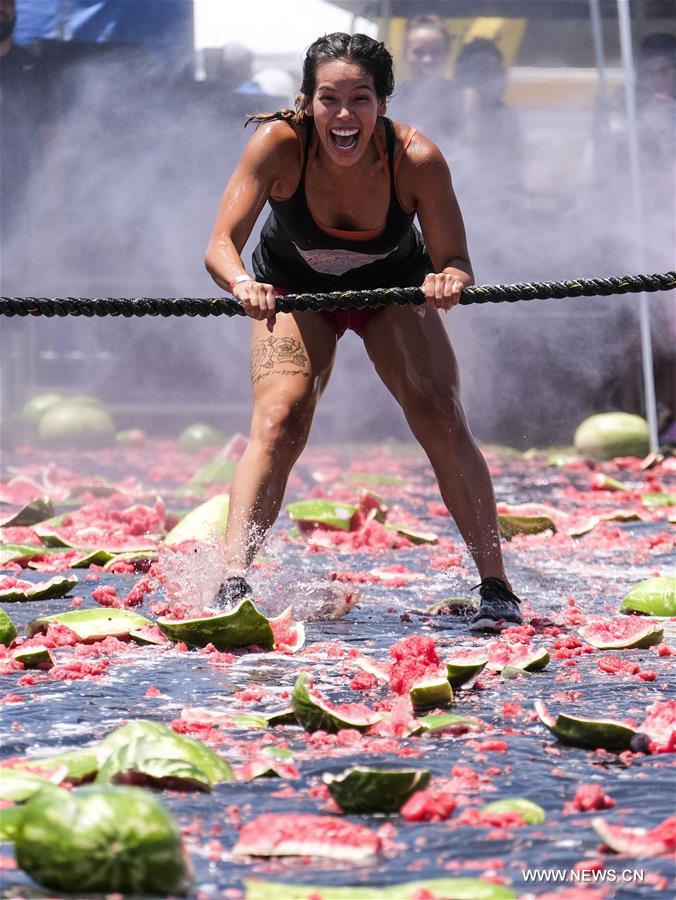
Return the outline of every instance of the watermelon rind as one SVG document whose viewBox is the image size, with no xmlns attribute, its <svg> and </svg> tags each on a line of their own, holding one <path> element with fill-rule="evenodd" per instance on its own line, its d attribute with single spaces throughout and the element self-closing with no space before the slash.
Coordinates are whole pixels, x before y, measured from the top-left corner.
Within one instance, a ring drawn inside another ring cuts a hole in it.
<svg viewBox="0 0 676 900">
<path fill-rule="evenodd" d="M 38 767 L 41 771 L 56 773 L 63 773 L 63 778 L 74 784 L 91 780 L 99 770 L 101 753 L 97 745 L 67 752 L 47 757 L 32 757 L 18 764 L 15 768 L 20 769 L 22 765 Z M 53 774 L 50 779 L 54 781 Z"/>
<path fill-rule="evenodd" d="M 286 510 L 292 521 L 349 531 L 351 524 L 352 518 L 359 508 L 355 505 L 336 501 L 316 499 L 318 500 L 297 501 L 287 505 Z"/>
<path fill-rule="evenodd" d="M 380 850 L 382 845 L 379 836 L 369 828 L 350 822 L 343 817 L 291 813 L 283 815 L 273 813 L 260 815 L 246 824 L 240 831 L 239 838 L 232 851 L 234 856 L 261 856 L 268 857 L 291 856 L 310 856 L 356 863 L 371 860 Z"/>
<path fill-rule="evenodd" d="M 335 733 L 342 729 L 355 729 L 363 731 L 382 720 L 380 714 L 374 711 L 364 716 L 352 716 L 333 708 L 314 692 L 311 693 L 312 681 L 308 673 L 301 673 L 295 683 L 292 696 L 292 706 L 297 722 L 309 732 L 321 730 L 331 733 Z"/>
<path fill-rule="evenodd" d="M 488 669 L 499 672 L 504 672 L 507 668 L 514 669 L 518 669 L 528 672 L 533 672 L 542 670 L 550 663 L 550 656 L 548 652 L 544 647 L 529 649 L 528 654 L 524 654 L 526 657 L 526 663 L 517 667 L 511 663 L 503 664 L 489 660 L 487 664 Z"/>
<path fill-rule="evenodd" d="M 264 716 L 265 727 L 271 727 L 287 725 L 296 725 L 298 724 L 294 710 L 291 705 L 284 708 Z"/>
<path fill-rule="evenodd" d="M 106 563 L 115 558 L 115 554 L 105 549 L 99 548 L 85 553 L 70 562 L 70 568 L 88 568 L 93 565 L 104 566 Z"/>
<path fill-rule="evenodd" d="M 620 608 L 621 613 L 639 613 L 659 617 L 676 617 L 676 576 L 659 576 L 644 580 L 633 587 L 623 598 Z"/>
<path fill-rule="evenodd" d="M 619 492 L 626 492 L 628 489 L 622 482 L 604 473 L 599 473 L 594 480 L 594 484 L 596 488 L 608 491 Z"/>
<path fill-rule="evenodd" d="M 33 584 L 31 588 L 22 589 L 18 588 L 11 588 L 0 590 L 0 602 L 16 602 L 39 601 L 58 598 L 66 596 L 78 582 L 77 576 L 56 576 L 46 581 Z"/>
<path fill-rule="evenodd" d="M 574 746 L 591 749 L 603 749 L 614 752 L 620 752 L 630 749 L 632 739 L 636 733 L 635 729 L 623 723 L 614 720 L 582 718 L 565 713 L 560 713 L 554 718 L 548 712 L 544 704 L 540 701 L 536 701 L 535 708 L 539 718 L 562 743 Z"/>
<path fill-rule="evenodd" d="M 4 566 L 7 562 L 18 562 L 30 559 L 34 557 L 43 555 L 45 551 L 44 548 L 36 545 L 22 544 L 2 544 L 0 547 L 0 566 Z"/>
<path fill-rule="evenodd" d="M 676 506 L 676 494 L 664 492 L 649 492 L 641 495 L 642 503 L 649 508 L 668 507 Z"/>
<path fill-rule="evenodd" d="M 614 638 L 602 636 L 607 623 L 603 623 L 599 626 L 592 624 L 578 630 L 578 634 L 589 644 L 599 650 L 611 650 L 637 648 L 646 648 L 660 643 L 664 636 L 664 628 L 654 623 L 641 623 L 639 619 L 635 624 L 634 632 L 632 636 L 628 634 L 622 638 L 618 637 Z M 625 618 L 620 618 L 618 624 L 623 626 L 632 623 Z M 611 619 L 607 624 L 612 627 L 615 620 Z"/>
<path fill-rule="evenodd" d="M 33 529 L 44 546 L 53 549 L 79 550 L 83 558 L 99 553 L 117 557 L 127 554 L 148 554 L 157 552 L 157 544 L 147 538 L 126 538 L 121 546 L 88 546 L 84 543 L 75 543 L 60 530 L 67 514 L 62 514 L 35 525 Z"/>
<path fill-rule="evenodd" d="M 212 785 L 231 781 L 233 777 L 232 770 L 227 761 L 201 741 L 177 733 L 167 726 L 150 720 L 134 720 L 108 734 L 99 745 L 100 756 L 107 760 L 110 756 L 127 747 L 142 741 L 148 741 L 139 748 L 139 756 L 144 756 L 154 741 L 158 748 L 163 748 L 155 753 L 155 757 L 164 756 L 169 759 L 185 760 L 203 772 Z M 113 767 L 112 763 L 107 772 L 112 772 Z"/>
<path fill-rule="evenodd" d="M 267 619 L 272 629 L 275 636 L 275 649 L 283 648 L 285 652 L 292 654 L 296 653 L 304 646 L 305 640 L 305 627 L 303 621 L 294 621 L 292 617 L 293 607 L 289 605 L 280 615 Z M 277 624 L 290 626 L 295 633 L 293 641 L 289 643 L 280 642 L 278 646 L 275 628 Z"/>
<path fill-rule="evenodd" d="M 457 731 L 485 731 L 489 726 L 480 719 L 470 716 L 461 715 L 450 713 L 434 713 L 418 718 L 419 727 L 412 734 L 429 734 L 440 733 L 446 731 L 452 732 Z"/>
<path fill-rule="evenodd" d="M 461 616 L 469 616 L 478 610 L 477 603 L 472 598 L 464 597 L 450 597 L 440 601 L 436 601 L 425 608 L 424 613 L 432 615 L 442 615 L 451 614 Z"/>
<path fill-rule="evenodd" d="M 26 634 L 31 637 L 39 633 L 46 633 L 51 623 L 58 623 L 65 626 L 75 633 L 79 640 L 86 643 L 105 639 L 110 636 L 121 638 L 128 636 L 131 631 L 152 623 L 149 619 L 125 609 L 115 608 L 90 608 L 69 611 L 42 617 L 33 620 L 26 625 Z"/>
<path fill-rule="evenodd" d="M 229 508 L 229 495 L 221 492 L 193 509 L 179 521 L 175 527 L 168 532 L 163 541 L 165 545 L 174 546 L 186 541 L 218 541 L 224 539 L 227 524 Z"/>
<path fill-rule="evenodd" d="M 197 487 L 204 487 L 216 484 L 228 484 L 232 482 L 237 463 L 235 460 L 223 457 L 220 453 L 203 464 L 190 479 L 187 485 Z"/>
<path fill-rule="evenodd" d="M 272 650 L 274 646 L 274 635 L 267 618 L 261 613 L 249 599 L 243 599 L 232 611 L 220 613 L 211 617 L 200 617 L 180 620 L 165 616 L 158 618 L 156 623 L 167 637 L 176 642 L 183 642 L 192 647 L 203 647 L 211 643 L 219 651 L 256 646 L 266 650 Z"/>
<path fill-rule="evenodd" d="M 179 828 L 169 813 L 149 791 L 122 787 L 84 787 L 71 792 L 55 787 L 42 790 L 26 804 L 16 833 L 15 844 L 17 864 L 32 878 L 45 887 L 82 895 L 95 892 L 164 895 L 171 894 L 186 895 L 193 877 L 185 854 Z"/>
<path fill-rule="evenodd" d="M 23 815 L 24 806 L 19 804 L 0 808 L 0 841 L 7 842 L 13 842 L 18 831 L 20 822 Z"/>
<path fill-rule="evenodd" d="M 62 525 L 66 515 L 62 513 L 36 525 L 33 529 L 43 545 L 52 548 L 61 548 L 74 549 L 74 545 L 71 544 L 69 540 L 61 536 L 57 529 Z"/>
<path fill-rule="evenodd" d="M 390 486 L 395 487 L 404 484 L 404 479 L 400 476 L 386 473 L 364 472 L 347 472 L 344 476 L 344 480 L 352 484 L 357 484 L 377 486 Z"/>
<path fill-rule="evenodd" d="M 567 534 L 571 537 L 576 538 L 581 537 L 589 533 L 601 523 L 613 521 L 622 522 L 642 521 L 642 516 L 635 512 L 617 510 L 606 515 L 592 517 L 582 524 L 568 530 Z"/>
<path fill-rule="evenodd" d="M 135 629 L 129 632 L 129 637 L 137 644 L 149 646 L 169 646 L 170 644 L 169 640 L 164 636 L 153 633 L 151 629 L 146 627 L 144 628 Z"/>
<path fill-rule="evenodd" d="M 411 686 L 409 696 L 415 713 L 435 708 L 449 706 L 453 701 L 453 690 L 450 683 L 445 675 L 440 675 L 421 679 Z"/>
<path fill-rule="evenodd" d="M 394 531 L 407 539 L 412 543 L 417 545 L 430 544 L 437 544 L 439 539 L 437 534 L 433 532 L 428 532 L 403 524 L 388 523 L 386 527 L 387 531 Z"/>
<path fill-rule="evenodd" d="M 0 609 L 0 644 L 8 647 L 17 636 L 17 630 L 15 625 L 11 618 L 4 610 Z"/>
<path fill-rule="evenodd" d="M 608 460 L 620 456 L 632 456 L 643 458 L 650 452 L 650 441 L 648 423 L 640 416 L 623 412 L 607 412 L 594 415 L 584 420 L 577 428 L 574 435 L 574 447 L 582 457 L 596 461 Z"/>
<path fill-rule="evenodd" d="M 517 894 L 510 888 L 478 879 L 468 878 L 441 878 L 406 882 L 375 887 L 292 884 L 279 882 L 270 882 L 252 879 L 245 880 L 245 900 L 305 900 L 309 897 L 316 897 L 322 900 L 391 900 L 409 900 L 422 894 L 450 900 L 516 900 Z"/>
<path fill-rule="evenodd" d="M 247 763 L 235 770 L 235 777 L 238 782 L 252 781 L 261 778 L 292 777 L 297 777 L 289 763 L 280 760 L 271 759 L 257 759 Z"/>
<path fill-rule="evenodd" d="M 165 787 L 183 791 L 193 789 L 207 792 L 211 790 L 212 783 L 206 772 L 192 761 L 190 757 L 195 755 L 185 743 L 176 741 L 171 737 L 159 737 L 154 735 L 139 738 L 124 746 L 119 747 L 106 759 L 96 777 L 96 783 L 105 784 L 125 783 L 138 778 L 153 787 L 161 788 Z"/>
<path fill-rule="evenodd" d="M 525 798 L 517 797 L 508 797 L 490 803 L 481 808 L 481 812 L 514 812 L 520 815 L 527 825 L 535 825 L 544 823 L 546 816 L 544 809 L 537 804 Z"/>
<path fill-rule="evenodd" d="M 6 518 L 0 520 L 0 527 L 24 527 L 31 526 L 54 516 L 54 508 L 52 502 L 48 496 L 44 496 L 35 499 L 26 504 Z"/>
<path fill-rule="evenodd" d="M 488 656 L 478 651 L 474 659 L 468 655 L 454 658 L 452 657 L 445 659 L 443 663 L 446 667 L 447 673 L 447 677 L 453 689 L 456 689 L 470 680 L 484 669 L 488 662 Z"/>
<path fill-rule="evenodd" d="M 602 817 L 595 817 L 591 823 L 593 827 L 605 845 L 617 853 L 624 854 L 637 859 L 646 859 L 664 855 L 673 856 L 673 844 L 660 840 L 659 836 L 652 833 L 657 829 L 648 829 L 640 827 L 628 827 L 612 824 Z"/>
<path fill-rule="evenodd" d="M 0 766 L 0 802 L 23 803 L 46 787 L 53 786 L 56 782 L 42 775 L 12 767 Z M 56 774 L 57 779 L 61 773 L 65 774 L 65 769 Z"/>
<path fill-rule="evenodd" d="M 415 792 L 424 789 L 430 781 L 430 771 L 422 769 L 384 769 L 355 766 L 337 775 L 325 773 L 323 779 L 333 799 L 344 812 L 360 814 L 379 813 L 396 813 Z"/>
<path fill-rule="evenodd" d="M 547 532 L 555 533 L 557 529 L 552 519 L 547 516 L 541 515 L 524 515 L 502 514 L 498 514 L 498 520 L 500 536 L 506 540 L 510 539 L 516 535 L 520 534 L 525 535 L 532 535 Z"/>
<path fill-rule="evenodd" d="M 44 668 L 42 669 L 52 668 L 54 664 L 54 660 L 48 648 L 44 646 L 34 645 L 29 645 L 28 647 L 18 646 L 12 653 L 12 657 L 23 665 L 25 669 Z"/>
</svg>

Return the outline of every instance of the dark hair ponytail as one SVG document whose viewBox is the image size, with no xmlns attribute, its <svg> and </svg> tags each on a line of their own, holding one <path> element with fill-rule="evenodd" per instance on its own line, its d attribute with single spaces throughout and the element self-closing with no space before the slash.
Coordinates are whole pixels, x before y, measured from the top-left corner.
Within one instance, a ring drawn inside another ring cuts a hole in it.
<svg viewBox="0 0 676 900">
<path fill-rule="evenodd" d="M 260 113 L 248 117 L 245 123 L 255 122 L 257 126 L 264 122 L 282 120 L 297 124 L 301 123 L 306 117 L 305 109 L 315 92 L 317 68 L 324 62 L 343 60 L 356 63 L 372 76 L 377 97 L 381 100 L 387 99 L 394 91 L 393 59 L 385 44 L 362 34 L 351 35 L 340 31 L 320 37 L 314 41 L 307 50 L 303 65 L 303 76 L 299 94 L 296 99 L 294 109 L 285 109 L 272 113 Z"/>
</svg>

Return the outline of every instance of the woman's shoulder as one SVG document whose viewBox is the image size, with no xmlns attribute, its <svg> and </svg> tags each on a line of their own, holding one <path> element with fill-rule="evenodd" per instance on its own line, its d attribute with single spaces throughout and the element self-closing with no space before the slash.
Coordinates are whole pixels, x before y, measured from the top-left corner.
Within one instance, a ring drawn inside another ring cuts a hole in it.
<svg viewBox="0 0 676 900">
<path fill-rule="evenodd" d="M 264 119 L 256 122 L 256 129 L 249 141 L 249 145 L 257 145 L 262 150 L 268 150 L 272 152 L 278 152 L 287 149 L 297 148 L 299 142 L 302 138 L 304 126 L 286 119 Z"/>
<path fill-rule="evenodd" d="M 395 158 L 400 158 L 400 166 L 415 169 L 426 166 L 438 164 L 445 161 L 443 154 L 435 143 L 415 127 L 401 122 L 392 120 L 395 134 Z"/>
<path fill-rule="evenodd" d="M 245 156 L 257 170 L 277 175 L 288 174 L 299 165 L 302 154 L 303 126 L 285 120 L 271 119 L 257 122 L 255 131 L 250 138 L 245 149 Z"/>
</svg>

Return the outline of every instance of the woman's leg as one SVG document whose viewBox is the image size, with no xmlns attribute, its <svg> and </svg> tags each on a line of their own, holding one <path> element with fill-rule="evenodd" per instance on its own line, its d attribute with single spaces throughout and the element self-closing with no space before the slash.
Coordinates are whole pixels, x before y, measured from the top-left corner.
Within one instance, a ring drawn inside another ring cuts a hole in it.
<svg viewBox="0 0 676 900">
<path fill-rule="evenodd" d="M 336 333 L 317 313 L 309 312 L 278 315 L 272 335 L 264 321 L 253 321 L 251 364 L 253 411 L 249 444 L 237 467 L 231 488 L 229 516 L 226 537 L 226 576 L 244 575 L 279 511 L 291 468 L 305 446 L 317 401 L 329 377 L 336 349 Z"/>
<path fill-rule="evenodd" d="M 486 463 L 470 432 L 461 402 L 457 364 L 445 326 L 438 311 L 428 308 L 423 318 L 406 306 L 386 309 L 367 325 L 364 335 L 366 349 L 380 377 L 401 406 L 413 433 L 426 452 L 435 473 L 443 500 L 459 529 L 477 566 L 481 578 L 499 578 L 509 585 L 504 570 L 492 484 Z"/>
</svg>

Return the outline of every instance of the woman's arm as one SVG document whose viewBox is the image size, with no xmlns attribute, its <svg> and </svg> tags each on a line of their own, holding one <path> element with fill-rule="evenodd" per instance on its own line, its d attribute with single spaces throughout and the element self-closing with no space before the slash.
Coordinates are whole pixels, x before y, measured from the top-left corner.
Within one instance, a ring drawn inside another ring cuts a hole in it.
<svg viewBox="0 0 676 900">
<path fill-rule="evenodd" d="M 440 150 L 430 141 L 422 135 L 416 135 L 402 163 L 400 191 L 416 211 L 428 251 L 434 267 L 434 273 L 427 276 L 423 285 L 427 301 L 438 307 L 447 309 L 459 302 L 462 288 L 475 283 L 467 245 L 463 218 L 453 188 L 449 168 Z"/>
<path fill-rule="evenodd" d="M 274 297 L 272 285 L 257 284 L 252 278 L 245 280 L 242 276 L 248 276 L 240 255 L 260 213 L 274 189 L 284 185 L 298 160 L 297 138 L 293 130 L 284 122 L 274 122 L 261 127 L 249 141 L 223 195 L 205 256 L 206 268 L 218 286 L 233 293 L 243 304 L 249 316 L 262 319 L 274 316 Z"/>
</svg>

